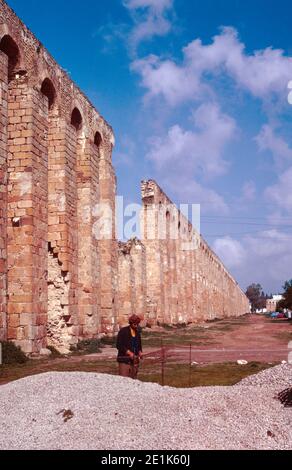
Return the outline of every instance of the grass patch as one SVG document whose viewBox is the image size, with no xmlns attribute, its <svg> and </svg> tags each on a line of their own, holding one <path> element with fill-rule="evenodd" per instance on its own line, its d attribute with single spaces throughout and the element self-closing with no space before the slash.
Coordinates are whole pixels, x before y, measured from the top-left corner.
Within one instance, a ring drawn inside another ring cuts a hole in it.
<svg viewBox="0 0 292 470">
<path fill-rule="evenodd" d="M 117 337 L 111 336 L 105 336 L 100 339 L 100 346 L 102 347 L 106 346 L 110 346 L 115 348 L 116 346 Z"/>
<path fill-rule="evenodd" d="M 142 335 L 143 345 L 151 347 L 161 347 L 161 339 L 165 345 L 186 345 L 191 343 L 195 346 L 217 344 L 215 335 L 219 337 L 226 332 L 232 332 L 238 326 L 248 326 L 249 315 L 242 317 L 226 319 L 213 319 L 206 322 L 207 329 L 201 325 L 191 324 L 189 325 L 183 324 L 171 326 L 163 324 L 163 329 L 159 331 L 143 330 Z"/>
<path fill-rule="evenodd" d="M 77 345 L 71 348 L 71 352 L 76 355 L 84 355 L 97 353 L 101 353 L 100 346 L 100 340 L 96 339 L 86 339 L 88 340 L 83 340 L 78 342 Z"/>
<path fill-rule="evenodd" d="M 5 341 L 1 343 L 2 345 L 2 358 L 3 364 L 25 364 L 28 360 L 27 356 L 24 354 L 20 347 L 11 342 L 5 342 Z"/>
<path fill-rule="evenodd" d="M 163 345 L 169 346 L 173 345 L 174 346 L 184 345 L 185 346 L 190 344 L 194 345 L 208 345 L 214 344 L 214 338 L 211 331 L 198 327 L 190 329 L 180 329 L 170 333 L 171 332 L 160 331 L 162 332 L 154 332 L 148 331 L 142 333 L 142 342 L 145 347 L 154 347 L 161 348 L 161 340 L 163 343 Z"/>
<path fill-rule="evenodd" d="M 85 360 L 83 361 L 74 361 L 74 357 L 70 357 L 72 358 L 55 360 L 51 359 L 47 360 L 31 360 L 22 365 L 4 365 L 0 366 L 0 385 L 30 376 L 54 371 L 61 372 L 89 372 L 113 374 L 117 374 L 117 365 L 116 361 L 100 361 L 102 360 L 90 361 Z"/>
<path fill-rule="evenodd" d="M 148 338 L 155 337 L 159 337 L 163 335 L 165 336 L 167 334 L 163 332 L 144 330 L 142 330 L 141 337 L 145 339 Z"/>
<path fill-rule="evenodd" d="M 188 346 L 190 343 L 194 346 L 211 345 L 217 344 L 210 339 L 204 337 L 200 337 L 184 336 L 175 335 L 172 337 L 162 337 L 163 342 L 163 346 Z M 142 339 L 144 347 L 154 347 L 159 349 L 161 346 L 161 337 Z"/>
<path fill-rule="evenodd" d="M 265 363 L 251 362 L 246 365 L 240 366 L 235 363 L 226 363 L 192 366 L 190 371 L 189 365 L 185 363 L 180 364 L 168 362 L 165 368 L 165 385 L 173 387 L 184 388 L 202 386 L 228 386 L 236 384 L 245 377 L 259 372 L 275 365 L 277 363 L 269 364 Z M 26 377 L 48 372 L 86 372 L 101 373 L 117 375 L 118 371 L 118 366 L 116 360 L 79 360 L 75 357 L 68 358 L 39 360 L 37 361 L 30 360 L 24 364 L 20 365 L 4 365 L 0 366 L 0 385 Z M 161 384 L 161 368 L 160 363 L 155 363 L 148 361 L 144 361 L 141 365 L 138 377 L 141 382 L 152 382 Z"/>
<path fill-rule="evenodd" d="M 229 386 L 234 385 L 239 382 L 244 378 L 251 375 L 256 374 L 263 370 L 273 367 L 277 363 L 270 364 L 264 363 L 253 362 L 242 366 L 232 363 L 209 364 L 201 366 L 192 366 L 190 374 L 190 368 L 188 364 L 170 364 L 165 367 L 165 381 L 164 385 L 179 388 L 183 388 L 203 386 Z M 152 382 L 161 383 L 161 371 L 158 364 L 156 370 L 151 369 L 150 365 L 142 368 L 139 374 L 139 379 L 144 382 Z"/>
</svg>

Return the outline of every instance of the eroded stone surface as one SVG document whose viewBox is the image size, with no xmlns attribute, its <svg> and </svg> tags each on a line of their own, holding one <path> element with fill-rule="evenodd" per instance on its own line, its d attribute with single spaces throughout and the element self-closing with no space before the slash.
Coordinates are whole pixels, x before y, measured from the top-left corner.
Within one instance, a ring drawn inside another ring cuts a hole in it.
<svg viewBox="0 0 292 470">
<path fill-rule="evenodd" d="M 27 353 L 36 354 L 51 344 L 65 353 L 81 339 L 95 337 L 101 333 L 114 334 L 119 326 L 126 323 L 128 315 L 134 312 L 142 315 L 150 323 L 180 323 L 246 313 L 248 309 L 247 299 L 221 262 L 172 204 L 168 198 L 154 181 L 142 182 L 142 239 L 119 244 L 115 238 L 115 210 L 116 178 L 111 157 L 114 140 L 112 129 L 40 43 L 11 10 L 4 1 L 0 0 L 0 270 L 0 340 L 12 340 Z M 166 219 L 166 237 L 161 239 L 157 224 L 157 218 L 165 204 L 170 207 L 162 214 Z M 194 237 L 199 242 L 199 249 L 187 251 L 182 247 Z M 176 239 L 171 238 L 171 221 L 179 231 L 180 236 Z"/>
<path fill-rule="evenodd" d="M 141 224 L 142 242 L 135 239 L 119 245 L 118 284 L 118 318 L 120 324 L 126 324 L 128 315 L 135 313 L 142 314 L 148 323 L 154 323 L 158 321 L 163 324 L 185 323 L 208 320 L 230 316 L 239 316 L 249 311 L 249 305 L 248 300 L 236 282 L 219 259 L 192 225 L 170 200 L 154 180 L 142 182 L 142 194 L 143 208 L 141 212 Z"/>
</svg>

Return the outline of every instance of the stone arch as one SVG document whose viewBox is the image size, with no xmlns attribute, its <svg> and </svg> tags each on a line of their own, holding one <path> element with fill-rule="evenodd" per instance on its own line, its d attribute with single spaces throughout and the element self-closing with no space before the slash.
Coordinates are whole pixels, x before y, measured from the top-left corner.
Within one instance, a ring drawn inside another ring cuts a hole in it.
<svg viewBox="0 0 292 470">
<path fill-rule="evenodd" d="M 75 107 L 72 112 L 71 115 L 71 125 L 75 128 L 77 132 L 82 130 L 83 120 L 81 113 L 77 107 Z"/>
<path fill-rule="evenodd" d="M 103 140 L 101 133 L 98 131 L 96 131 L 94 137 L 94 145 L 98 148 L 100 148 L 101 144 L 102 144 Z"/>
<path fill-rule="evenodd" d="M 40 92 L 48 98 L 49 109 L 50 111 L 53 107 L 55 103 L 56 99 L 56 91 L 54 86 L 52 82 L 49 78 L 45 78 L 42 83 Z"/>
<path fill-rule="evenodd" d="M 5 54 L 8 56 L 8 75 L 9 81 L 12 79 L 18 66 L 20 62 L 20 52 L 19 48 L 17 44 L 14 40 L 9 34 L 5 34 L 2 38 L 0 42 L 0 50 Z"/>
</svg>

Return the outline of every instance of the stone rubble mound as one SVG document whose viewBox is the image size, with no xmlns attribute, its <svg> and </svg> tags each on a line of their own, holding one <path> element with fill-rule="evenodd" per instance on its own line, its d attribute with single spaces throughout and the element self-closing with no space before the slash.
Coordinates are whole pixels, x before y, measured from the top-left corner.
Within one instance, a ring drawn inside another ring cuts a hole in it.
<svg viewBox="0 0 292 470">
<path fill-rule="evenodd" d="M 144 383 L 121 377 L 102 374 L 76 372 L 66 373 L 52 372 L 25 378 L 0 387 L 0 449 L 50 449 L 134 450 L 138 449 L 147 450 L 252 449 L 292 449 L 292 408 L 285 408 L 275 396 L 292 384 L 292 365 L 286 363 L 245 379 L 233 387 L 202 387 L 190 389 L 176 389 L 152 383 Z"/>
</svg>

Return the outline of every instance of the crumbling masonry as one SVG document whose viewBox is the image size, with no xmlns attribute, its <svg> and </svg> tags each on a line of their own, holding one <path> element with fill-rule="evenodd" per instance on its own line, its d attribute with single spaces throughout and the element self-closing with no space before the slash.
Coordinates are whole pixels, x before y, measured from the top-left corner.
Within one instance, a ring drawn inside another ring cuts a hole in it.
<svg viewBox="0 0 292 470">
<path fill-rule="evenodd" d="M 37 353 L 52 344 L 64 353 L 82 338 L 93 337 L 100 333 L 114 333 L 130 312 L 141 313 L 152 322 L 182 322 L 245 313 L 248 309 L 247 299 L 218 259 L 201 238 L 198 250 L 186 251 L 181 249 L 181 239 L 173 240 L 168 234 L 164 240 L 149 237 L 145 228 L 142 239 L 118 244 L 114 236 L 100 236 L 100 217 L 107 219 L 107 231 L 115 234 L 115 218 L 103 213 L 103 209 L 115 213 L 116 178 L 111 159 L 114 136 L 111 128 L 67 75 L 3 0 L 0 1 L 0 256 L 0 340 L 7 339 L 15 342 L 27 353 Z M 142 221 L 155 227 L 156 213 L 167 198 L 156 184 L 151 181 L 142 184 L 143 215 Z M 187 230 L 198 238 L 193 229 L 187 224 Z"/>
<path fill-rule="evenodd" d="M 219 259 L 182 213 L 175 206 L 156 183 L 150 180 L 142 183 L 142 199 L 143 205 L 140 218 L 142 241 L 134 239 L 126 243 L 119 243 L 118 272 L 118 321 L 120 325 L 126 323 L 128 316 L 135 312 L 142 312 L 149 323 L 171 324 L 188 323 L 232 316 L 239 316 L 249 311 L 249 302 L 245 295 Z"/>
</svg>

